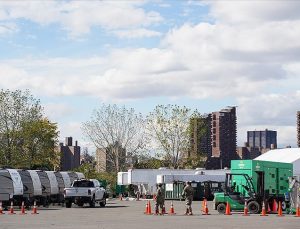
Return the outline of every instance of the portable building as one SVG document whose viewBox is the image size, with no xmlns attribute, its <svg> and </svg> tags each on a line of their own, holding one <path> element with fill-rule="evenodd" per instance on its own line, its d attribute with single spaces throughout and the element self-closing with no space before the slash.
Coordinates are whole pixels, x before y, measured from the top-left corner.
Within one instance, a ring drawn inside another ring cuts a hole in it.
<svg viewBox="0 0 300 229">
<path fill-rule="evenodd" d="M 254 160 L 265 161 L 278 162 L 289 163 L 293 164 L 293 175 L 298 176 L 300 176 L 300 148 L 285 148 L 281 149 L 277 149 L 271 150 L 265 153 L 254 159 Z"/>
<path fill-rule="evenodd" d="M 60 173 L 62 176 L 64 183 L 64 187 L 67 188 L 71 187 L 71 182 L 70 177 L 68 173 L 69 172 L 60 172 Z"/>
</svg>

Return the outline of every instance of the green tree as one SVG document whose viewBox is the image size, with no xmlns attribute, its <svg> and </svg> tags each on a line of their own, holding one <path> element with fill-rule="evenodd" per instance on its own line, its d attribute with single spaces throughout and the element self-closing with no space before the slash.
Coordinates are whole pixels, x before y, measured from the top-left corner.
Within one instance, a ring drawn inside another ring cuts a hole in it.
<svg viewBox="0 0 300 229">
<path fill-rule="evenodd" d="M 0 93 L 0 166 L 31 168 L 39 165 L 44 166 L 49 166 L 52 168 L 58 164 L 58 155 L 54 153 L 54 149 L 58 133 L 56 124 L 50 123 L 43 115 L 43 110 L 39 100 L 35 99 L 29 92 L 28 90 L 24 91 L 16 90 L 17 91 L 1 90 Z"/>
<path fill-rule="evenodd" d="M 23 159 L 16 164 L 26 166 L 30 168 L 37 167 L 44 167 L 55 170 L 59 168 L 60 162 L 60 154 L 55 150 L 55 146 L 58 141 L 57 123 L 51 123 L 48 119 L 44 118 L 42 119 L 23 123 L 22 128 L 20 132 L 20 136 L 22 140 L 21 146 L 23 155 Z"/>
<path fill-rule="evenodd" d="M 186 107 L 180 107 L 176 105 L 172 105 L 159 105 L 148 115 L 147 120 L 148 127 L 149 133 L 154 143 L 161 152 L 161 157 L 166 161 L 168 165 L 174 168 L 178 168 L 180 164 L 180 160 L 183 155 L 188 152 L 189 148 L 189 121 L 191 113 L 190 109 Z"/>
</svg>

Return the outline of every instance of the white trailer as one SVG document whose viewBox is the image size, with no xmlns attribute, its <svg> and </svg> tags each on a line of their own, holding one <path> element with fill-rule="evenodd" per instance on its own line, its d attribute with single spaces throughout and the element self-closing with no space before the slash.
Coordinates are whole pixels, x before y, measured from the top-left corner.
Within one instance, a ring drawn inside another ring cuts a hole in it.
<svg viewBox="0 0 300 229">
<path fill-rule="evenodd" d="M 117 184 L 120 185 L 126 185 L 130 184 L 128 182 L 128 172 L 118 172 L 117 179 Z"/>
<path fill-rule="evenodd" d="M 226 170 L 211 170 L 197 169 L 193 170 L 189 169 L 173 169 L 161 168 L 159 169 L 132 169 L 128 170 L 128 184 L 132 184 L 138 186 L 139 190 L 141 194 L 149 195 L 153 195 L 156 191 L 157 177 L 159 175 L 192 175 L 199 174 L 224 175 L 225 177 L 225 173 L 230 171 Z"/>
</svg>

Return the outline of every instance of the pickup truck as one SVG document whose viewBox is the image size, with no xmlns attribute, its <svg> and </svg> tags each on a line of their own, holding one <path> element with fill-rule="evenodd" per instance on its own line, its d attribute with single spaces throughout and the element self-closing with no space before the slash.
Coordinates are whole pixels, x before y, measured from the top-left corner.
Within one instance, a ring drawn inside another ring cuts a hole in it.
<svg viewBox="0 0 300 229">
<path fill-rule="evenodd" d="M 97 202 L 99 203 L 101 207 L 105 207 L 106 203 L 107 194 L 105 188 L 101 187 L 99 181 L 95 179 L 82 179 L 78 180 L 75 180 L 70 188 L 65 188 L 64 191 L 64 196 L 66 208 L 71 208 L 72 204 L 73 203 L 74 203 L 81 207 L 86 203 L 89 203 L 90 207 L 94 207 Z"/>
</svg>

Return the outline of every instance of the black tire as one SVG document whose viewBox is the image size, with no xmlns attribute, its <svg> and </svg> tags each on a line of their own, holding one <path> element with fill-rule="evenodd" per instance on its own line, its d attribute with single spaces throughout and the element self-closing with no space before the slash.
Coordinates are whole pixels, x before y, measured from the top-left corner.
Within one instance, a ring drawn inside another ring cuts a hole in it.
<svg viewBox="0 0 300 229">
<path fill-rule="evenodd" d="M 224 203 L 219 203 L 217 206 L 217 210 L 219 214 L 225 214 L 226 206 Z"/>
<path fill-rule="evenodd" d="M 252 214 L 259 214 L 261 209 L 260 208 L 260 207 L 259 203 L 255 201 L 250 201 L 252 202 L 249 202 L 247 206 L 248 210 L 249 213 Z"/>
<path fill-rule="evenodd" d="M 71 208 L 72 204 L 72 202 L 70 201 L 66 201 L 65 204 L 66 208 Z"/>
<path fill-rule="evenodd" d="M 76 204 L 80 207 L 83 207 L 84 203 L 83 202 L 79 202 Z"/>
<path fill-rule="evenodd" d="M 95 198 L 94 195 L 92 199 L 91 199 L 89 204 L 91 208 L 94 208 L 96 204 Z"/>
<path fill-rule="evenodd" d="M 106 198 L 104 198 L 103 201 L 100 202 L 100 206 L 103 207 L 107 206 L 106 205 Z"/>
</svg>

